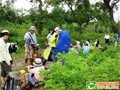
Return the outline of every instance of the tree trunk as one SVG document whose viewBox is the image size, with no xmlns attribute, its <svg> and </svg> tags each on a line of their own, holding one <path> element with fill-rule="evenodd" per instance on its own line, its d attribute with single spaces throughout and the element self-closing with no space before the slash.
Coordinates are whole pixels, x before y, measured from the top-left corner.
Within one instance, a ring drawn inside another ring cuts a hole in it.
<svg viewBox="0 0 120 90">
<path fill-rule="evenodd" d="M 115 25 L 116 22 L 115 22 L 113 14 L 113 9 L 115 5 L 115 4 L 119 2 L 119 1 L 115 3 L 114 4 L 114 5 L 110 6 L 110 0 L 103 0 L 105 5 L 106 5 L 106 6 L 108 10 L 109 16 L 110 16 L 111 28 L 113 32 L 117 32 L 118 31 Z"/>
<path fill-rule="evenodd" d="M 70 9 L 72 13 L 73 17 L 75 21 L 78 25 L 79 27 L 79 32 L 81 29 L 81 25 L 82 25 L 78 20 L 75 14 L 73 8 L 72 10 L 72 6 L 71 6 L 67 3 L 66 3 Z"/>
<path fill-rule="evenodd" d="M 114 19 L 113 12 L 113 8 L 109 7 L 108 9 L 110 17 L 111 27 L 111 28 L 113 32 L 117 32 L 118 31 L 115 24 L 116 24 L 115 20 Z"/>
</svg>

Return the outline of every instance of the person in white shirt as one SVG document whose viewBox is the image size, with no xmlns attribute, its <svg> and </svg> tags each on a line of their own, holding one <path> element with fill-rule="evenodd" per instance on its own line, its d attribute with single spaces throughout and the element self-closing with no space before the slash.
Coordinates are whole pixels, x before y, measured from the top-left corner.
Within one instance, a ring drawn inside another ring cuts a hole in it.
<svg viewBox="0 0 120 90">
<path fill-rule="evenodd" d="M 105 36 L 104 35 L 105 43 L 106 44 L 110 44 L 110 36 L 107 32 Z"/>
<path fill-rule="evenodd" d="M 35 26 L 31 26 L 29 29 L 29 33 L 28 31 L 24 36 L 25 46 L 25 61 L 29 66 L 31 64 L 32 56 L 34 46 L 37 45 L 37 41 L 35 33 L 36 28 L 35 30 Z"/>
<path fill-rule="evenodd" d="M 7 74 L 11 71 L 12 71 L 11 65 L 12 67 L 13 62 L 8 49 L 6 41 L 8 40 L 11 34 L 10 33 L 8 30 L 3 30 L 0 34 L 0 57 L 1 71 L 1 80 L 2 82 L 1 89 L 4 89 L 4 86 Z"/>
</svg>

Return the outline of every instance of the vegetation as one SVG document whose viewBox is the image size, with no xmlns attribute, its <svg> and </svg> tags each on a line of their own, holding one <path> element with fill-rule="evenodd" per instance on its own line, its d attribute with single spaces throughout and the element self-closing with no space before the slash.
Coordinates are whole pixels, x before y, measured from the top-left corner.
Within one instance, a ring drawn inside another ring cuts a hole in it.
<svg viewBox="0 0 120 90">
<path fill-rule="evenodd" d="M 61 63 L 58 63 L 51 65 L 50 70 L 48 71 L 43 72 L 43 76 L 44 75 L 46 80 L 45 81 L 45 87 L 49 88 L 47 89 L 50 90 L 86 90 L 86 83 L 87 81 L 104 82 L 120 81 L 119 76 L 120 72 L 119 71 L 120 67 L 119 66 L 120 60 L 119 62 L 120 56 L 119 58 L 120 51 L 120 47 L 117 48 L 117 50 L 112 46 L 107 46 L 108 49 L 102 53 L 101 50 L 97 49 L 86 56 L 81 53 L 83 52 L 81 52 L 77 55 L 76 53 L 70 52 L 67 54 L 66 55 L 62 54 L 58 56 L 59 58 L 59 60 L 65 60 L 65 65 L 63 66 L 62 67 Z"/>
<path fill-rule="evenodd" d="M 119 57 L 120 51 L 120 46 L 118 46 L 116 50 L 113 45 L 113 44 L 109 46 L 104 45 L 104 40 L 103 38 L 105 33 L 108 32 L 111 37 L 112 42 L 113 40 L 113 32 L 118 32 L 120 35 L 120 22 L 115 22 L 114 18 L 113 17 L 113 13 L 118 7 L 117 2 L 118 4 L 119 0 L 103 0 L 103 2 L 98 2 L 94 4 L 90 4 L 90 0 L 30 0 L 31 3 L 37 3 L 38 7 L 37 8 L 33 7 L 28 13 L 27 15 L 20 11 L 13 8 L 12 5 L 16 0 L 6 0 L 7 2 L 4 6 L 1 2 L 0 5 L 0 32 L 4 29 L 8 29 L 13 35 L 8 42 L 12 42 L 17 40 L 19 44 L 19 49 L 16 54 L 12 54 L 13 59 L 15 62 L 19 62 L 23 61 L 24 63 L 24 41 L 23 39 L 24 35 L 28 30 L 28 29 L 31 25 L 35 25 L 37 29 L 36 33 L 38 38 L 38 43 L 40 44 L 40 48 L 41 50 L 45 47 L 46 37 L 50 30 L 53 29 L 58 26 L 59 27 L 64 30 L 68 30 L 70 33 L 71 37 L 71 41 L 74 45 L 76 43 L 74 42 L 78 40 L 82 43 L 89 38 L 92 43 L 97 39 L 99 39 L 103 47 L 107 47 L 107 50 L 103 52 L 100 50 L 96 48 L 94 51 L 87 55 L 83 55 L 81 50 L 78 55 L 72 52 L 70 52 L 67 54 L 59 54 L 57 57 L 59 61 L 55 64 L 50 65 L 50 70 L 41 72 L 45 78 L 45 87 L 49 90 L 86 90 L 86 82 L 89 81 L 120 81 L 119 77 L 120 73 L 119 68 L 120 70 L 120 60 L 119 62 L 120 56 Z M 26 69 L 26 65 L 22 63 L 21 62 L 22 67 L 14 67 L 14 70 Z M 50 12 L 46 11 L 51 5 L 54 9 Z M 61 64 L 61 60 L 65 60 L 65 64 L 63 67 Z M 65 6 L 67 6 L 68 10 L 64 9 Z M 111 2 L 114 1 L 116 2 Z"/>
</svg>

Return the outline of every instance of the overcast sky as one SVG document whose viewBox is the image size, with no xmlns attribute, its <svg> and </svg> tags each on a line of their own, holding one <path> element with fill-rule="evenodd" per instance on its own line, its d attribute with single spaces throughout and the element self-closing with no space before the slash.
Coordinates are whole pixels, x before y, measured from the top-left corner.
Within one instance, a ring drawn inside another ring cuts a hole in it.
<svg viewBox="0 0 120 90">
<path fill-rule="evenodd" d="M 29 1 L 31 0 L 17 0 L 17 2 L 15 2 L 14 6 L 16 6 L 14 7 L 18 9 L 22 9 L 29 10 L 32 6 L 32 5 Z M 119 10 L 117 11 L 115 11 L 114 16 L 114 17 L 116 21 L 120 20 L 120 3 L 119 4 Z M 99 1 L 101 0 L 90 0 L 91 3 L 94 3 Z M 49 8 L 48 10 L 50 13 L 51 9 L 51 8 Z M 4 2 L 6 0 L 3 0 L 3 4 Z"/>
</svg>

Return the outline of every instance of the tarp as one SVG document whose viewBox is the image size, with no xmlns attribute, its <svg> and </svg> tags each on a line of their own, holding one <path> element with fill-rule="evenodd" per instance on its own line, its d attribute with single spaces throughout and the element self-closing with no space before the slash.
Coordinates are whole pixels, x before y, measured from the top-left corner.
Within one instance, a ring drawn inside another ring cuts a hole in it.
<svg viewBox="0 0 120 90">
<path fill-rule="evenodd" d="M 59 53 L 66 52 L 66 54 L 69 50 L 71 41 L 70 39 L 70 35 L 69 32 L 64 30 L 65 31 L 61 31 L 59 37 L 56 47 L 55 51 L 56 53 L 61 52 Z"/>
</svg>

